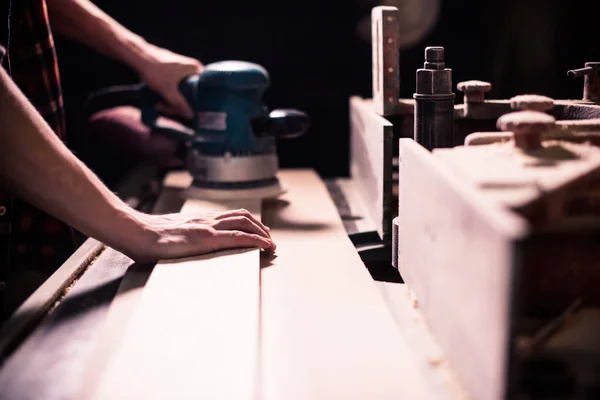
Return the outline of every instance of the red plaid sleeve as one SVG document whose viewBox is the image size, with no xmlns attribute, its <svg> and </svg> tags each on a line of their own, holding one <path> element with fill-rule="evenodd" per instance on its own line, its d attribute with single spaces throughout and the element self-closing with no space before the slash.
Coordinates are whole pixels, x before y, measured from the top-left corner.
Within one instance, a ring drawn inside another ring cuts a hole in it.
<svg viewBox="0 0 600 400">
<path fill-rule="evenodd" d="M 61 139 L 65 139 L 65 122 L 62 93 L 56 53 L 45 0 L 13 0 L 10 24 L 10 39 L 8 54 L 11 77 L 53 130 Z M 24 267 L 53 272 L 75 249 L 74 234 L 72 228 L 25 202 L 15 199 L 12 211 L 11 270 Z"/>
<path fill-rule="evenodd" d="M 65 139 L 65 123 L 63 99 L 54 40 L 50 28 L 47 9 L 45 0 L 26 0 L 13 3 L 13 9 L 11 21 L 11 41 L 9 50 L 10 64 L 12 78 L 60 138 Z"/>
</svg>

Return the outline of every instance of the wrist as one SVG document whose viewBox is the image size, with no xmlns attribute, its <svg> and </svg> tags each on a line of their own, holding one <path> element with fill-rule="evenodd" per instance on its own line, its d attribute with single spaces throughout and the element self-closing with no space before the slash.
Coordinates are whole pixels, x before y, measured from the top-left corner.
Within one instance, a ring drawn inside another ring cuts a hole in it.
<svg viewBox="0 0 600 400">
<path fill-rule="evenodd" d="M 151 216 L 138 211 L 124 204 L 125 208 L 121 209 L 119 213 L 124 223 L 121 229 L 114 229 L 114 232 L 120 232 L 119 238 L 115 238 L 117 243 L 113 247 L 122 252 L 136 261 L 145 261 L 144 257 L 151 253 L 151 250 L 158 241 L 159 234 L 151 222 Z"/>
</svg>

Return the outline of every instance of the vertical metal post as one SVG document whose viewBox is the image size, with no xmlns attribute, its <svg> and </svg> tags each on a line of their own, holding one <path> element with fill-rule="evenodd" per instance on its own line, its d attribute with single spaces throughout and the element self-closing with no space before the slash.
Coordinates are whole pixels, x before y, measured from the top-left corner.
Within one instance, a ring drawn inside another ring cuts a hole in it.
<svg viewBox="0 0 600 400">
<path fill-rule="evenodd" d="M 414 140 L 430 151 L 435 148 L 454 147 L 454 103 L 455 95 L 452 91 L 452 70 L 445 67 L 444 47 L 426 47 L 425 52 L 425 59 L 424 68 L 417 70 L 416 81 L 416 92 L 413 96 L 415 100 Z"/>
<path fill-rule="evenodd" d="M 400 81 L 399 68 L 398 23 L 398 11 L 397 7 L 379 6 L 373 8 L 371 16 L 372 30 L 372 56 L 373 102 L 376 113 L 382 116 L 392 115 L 397 112 L 399 105 Z"/>
</svg>

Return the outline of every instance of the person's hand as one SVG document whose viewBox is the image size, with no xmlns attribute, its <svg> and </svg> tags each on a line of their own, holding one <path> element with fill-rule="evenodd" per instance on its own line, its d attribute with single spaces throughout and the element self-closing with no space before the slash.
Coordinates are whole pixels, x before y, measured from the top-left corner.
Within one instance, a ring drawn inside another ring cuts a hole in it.
<svg viewBox="0 0 600 400">
<path fill-rule="evenodd" d="M 159 106 L 162 111 L 175 115 L 191 119 L 194 115 L 192 110 L 179 90 L 179 84 L 186 77 L 200 73 L 204 68 L 203 64 L 196 59 L 177 54 L 165 49 L 149 44 L 146 50 L 146 62 L 138 68 L 138 72 L 141 78 L 148 86 L 159 94 L 167 103 Z"/>
<path fill-rule="evenodd" d="M 137 261 L 142 262 L 185 257 L 204 254 L 220 250 L 235 248 L 257 248 L 272 252 L 277 248 L 269 235 L 269 229 L 246 210 L 242 209 L 220 213 L 215 213 L 196 216 L 181 213 L 161 215 L 139 214 L 150 233 L 135 249 L 131 249 L 132 257 Z"/>
</svg>

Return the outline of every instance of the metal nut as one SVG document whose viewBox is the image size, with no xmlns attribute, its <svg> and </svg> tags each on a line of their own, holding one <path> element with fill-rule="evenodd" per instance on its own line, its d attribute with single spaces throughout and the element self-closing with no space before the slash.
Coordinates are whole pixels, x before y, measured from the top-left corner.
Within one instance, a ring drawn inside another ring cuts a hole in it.
<svg viewBox="0 0 600 400">
<path fill-rule="evenodd" d="M 458 90 L 464 93 L 464 103 L 480 103 L 484 101 L 484 93 L 485 93 L 491 90 L 492 86 L 489 82 L 474 80 L 460 82 L 456 85 Z"/>
<path fill-rule="evenodd" d="M 505 114 L 497 120 L 497 127 L 503 131 L 512 131 L 516 146 L 524 150 L 532 150 L 541 147 L 541 143 L 542 135 L 556 125 L 556 121 L 554 117 L 543 112 L 527 110 Z"/>
<path fill-rule="evenodd" d="M 5 206 L 0 206 L 0 217 L 5 215 L 7 210 Z"/>
<path fill-rule="evenodd" d="M 527 110 L 543 112 L 548 111 L 552 109 L 554 105 L 554 100 L 548 97 L 539 95 L 519 95 L 511 98 L 510 103 L 512 110 Z"/>
</svg>

